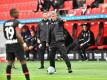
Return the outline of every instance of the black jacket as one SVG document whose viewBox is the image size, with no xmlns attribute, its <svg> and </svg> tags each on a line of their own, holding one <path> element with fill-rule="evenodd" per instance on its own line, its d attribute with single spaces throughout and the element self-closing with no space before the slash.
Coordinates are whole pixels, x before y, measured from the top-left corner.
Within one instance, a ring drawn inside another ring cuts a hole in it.
<svg viewBox="0 0 107 80">
<path fill-rule="evenodd" d="M 85 45 L 86 44 L 90 45 L 94 45 L 95 43 L 95 39 L 94 35 L 92 31 L 88 30 L 89 31 L 81 31 L 81 33 L 79 35 L 78 39 L 82 41 L 79 42 L 82 43 Z"/>
<path fill-rule="evenodd" d="M 51 23 L 49 27 L 49 42 L 53 41 L 52 40 L 52 37 L 54 36 L 51 36 L 52 32 L 53 32 L 56 43 L 58 41 L 64 41 L 65 40 L 64 35 L 64 28 L 63 21 L 59 19 L 58 19 L 54 21 L 51 20 Z"/>
<path fill-rule="evenodd" d="M 45 41 L 48 42 L 48 35 L 47 37 L 48 33 L 49 21 L 50 20 L 43 20 L 38 24 L 37 29 L 37 39 L 38 37 L 41 41 Z"/>
</svg>

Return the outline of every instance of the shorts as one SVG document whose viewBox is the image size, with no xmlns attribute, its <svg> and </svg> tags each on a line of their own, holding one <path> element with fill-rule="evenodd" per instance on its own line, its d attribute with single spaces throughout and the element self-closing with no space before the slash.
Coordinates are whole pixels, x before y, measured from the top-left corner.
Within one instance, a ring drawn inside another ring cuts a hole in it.
<svg viewBox="0 0 107 80">
<path fill-rule="evenodd" d="M 25 56 L 23 51 L 21 52 L 22 51 L 18 51 L 16 52 L 6 52 L 6 60 L 14 61 L 15 59 L 16 58 L 21 61 L 24 60 L 25 60 Z"/>
<path fill-rule="evenodd" d="M 25 60 L 24 54 L 25 56 L 23 48 L 19 45 L 21 44 L 15 43 L 17 44 L 8 45 L 10 44 L 6 45 L 6 59 L 9 60 L 15 60 L 16 57 L 18 60 Z"/>
</svg>

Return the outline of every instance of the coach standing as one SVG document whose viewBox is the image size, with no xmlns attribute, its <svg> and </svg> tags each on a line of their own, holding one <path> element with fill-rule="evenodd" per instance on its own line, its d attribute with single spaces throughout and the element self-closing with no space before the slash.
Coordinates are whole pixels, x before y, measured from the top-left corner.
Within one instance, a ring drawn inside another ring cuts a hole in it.
<svg viewBox="0 0 107 80">
<path fill-rule="evenodd" d="M 40 43 L 40 50 L 39 51 L 41 63 L 41 67 L 38 69 L 43 69 L 44 67 L 44 55 L 47 45 L 48 47 L 47 41 L 48 43 L 47 33 L 48 35 L 48 24 L 49 26 L 48 13 L 47 12 L 43 12 L 43 20 L 38 24 L 37 29 L 37 42 Z"/>
<path fill-rule="evenodd" d="M 68 73 L 71 73 L 72 72 L 71 67 L 70 61 L 67 55 L 67 51 L 65 46 L 65 42 L 63 28 L 63 21 L 59 19 L 57 14 L 54 10 L 51 15 L 52 21 L 51 19 L 51 23 L 49 29 L 49 37 L 50 51 L 50 57 L 49 55 L 50 61 L 50 66 L 55 67 L 55 58 L 56 50 L 58 50 L 64 60 L 66 64 L 68 69 Z"/>
</svg>

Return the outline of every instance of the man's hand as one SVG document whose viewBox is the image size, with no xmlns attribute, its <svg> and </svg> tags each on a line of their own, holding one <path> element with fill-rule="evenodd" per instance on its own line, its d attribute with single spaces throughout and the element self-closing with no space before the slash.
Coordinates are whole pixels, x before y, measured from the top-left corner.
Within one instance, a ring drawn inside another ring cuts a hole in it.
<svg viewBox="0 0 107 80">
<path fill-rule="evenodd" d="M 37 43 L 41 44 L 40 43 L 40 39 L 37 39 Z"/>
<path fill-rule="evenodd" d="M 28 47 L 24 47 L 24 51 L 26 52 L 30 50 L 29 49 Z"/>
<path fill-rule="evenodd" d="M 81 47 L 85 44 L 81 43 L 80 46 Z"/>
<path fill-rule="evenodd" d="M 49 45 L 47 42 L 46 44 L 47 48 Z"/>
<path fill-rule="evenodd" d="M 43 47 L 42 46 L 42 44 L 39 44 L 39 48 Z"/>
<path fill-rule="evenodd" d="M 85 39 L 79 39 L 79 41 L 83 41 Z"/>
<path fill-rule="evenodd" d="M 33 48 L 33 46 L 29 46 L 29 50 L 32 50 Z"/>
<path fill-rule="evenodd" d="M 23 48 L 25 52 L 29 50 L 29 49 L 26 43 L 23 43 Z"/>
</svg>

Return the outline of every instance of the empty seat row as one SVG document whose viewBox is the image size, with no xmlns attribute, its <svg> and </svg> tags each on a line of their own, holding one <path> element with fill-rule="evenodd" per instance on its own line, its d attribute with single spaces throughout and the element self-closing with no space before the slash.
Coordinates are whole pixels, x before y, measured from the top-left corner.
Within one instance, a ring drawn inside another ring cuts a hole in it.
<svg viewBox="0 0 107 80">
<path fill-rule="evenodd" d="M 14 4 L 19 3 L 28 2 L 35 1 L 36 3 L 36 0 L 0 0 L 0 5 L 4 4 L 8 5 L 6 4 Z"/>
<path fill-rule="evenodd" d="M 38 18 L 42 18 L 42 12 L 33 13 L 32 10 L 24 10 L 20 12 L 19 15 L 19 19 L 25 19 Z M 10 19 L 10 17 L 9 12 L 3 12 L 5 13 L 0 13 L 0 20 L 5 20 Z"/>
<path fill-rule="evenodd" d="M 8 11 L 12 8 L 17 8 L 19 10 L 32 10 L 37 8 L 37 3 L 35 2 L 23 2 L 25 3 L 20 3 L 12 4 L 4 5 L 0 5 L 0 11 L 3 12 Z"/>
</svg>

